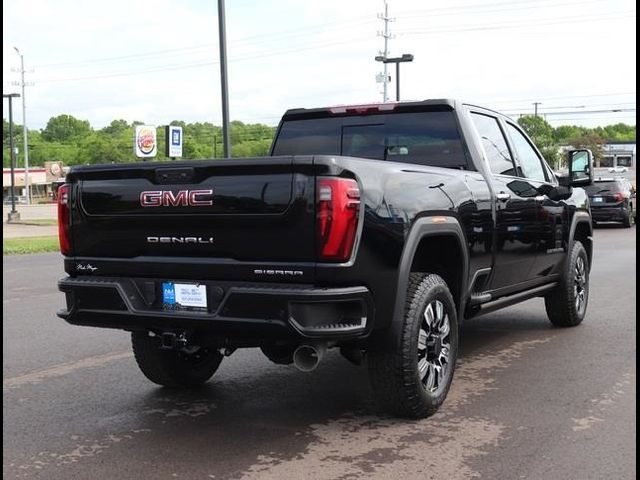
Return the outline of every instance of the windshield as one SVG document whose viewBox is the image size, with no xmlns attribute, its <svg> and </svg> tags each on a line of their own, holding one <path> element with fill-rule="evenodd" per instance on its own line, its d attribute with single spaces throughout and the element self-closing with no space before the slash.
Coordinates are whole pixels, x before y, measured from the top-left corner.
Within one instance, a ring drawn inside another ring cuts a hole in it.
<svg viewBox="0 0 640 480">
<path fill-rule="evenodd" d="M 414 113 L 398 113 L 292 120 L 284 121 L 274 145 L 273 155 L 340 155 L 453 168 L 468 168 L 467 162 L 453 111 L 433 111 Z"/>
</svg>

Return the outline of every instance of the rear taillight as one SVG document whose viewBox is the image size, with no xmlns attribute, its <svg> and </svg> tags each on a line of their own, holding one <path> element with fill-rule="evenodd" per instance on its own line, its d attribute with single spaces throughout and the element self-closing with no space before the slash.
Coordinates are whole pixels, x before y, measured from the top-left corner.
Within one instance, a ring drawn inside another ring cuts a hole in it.
<svg viewBox="0 0 640 480">
<path fill-rule="evenodd" d="M 360 194 L 358 185 L 355 180 L 335 177 L 322 177 L 317 179 L 317 228 L 318 256 L 322 260 L 341 262 L 348 260 L 350 256 L 355 242 L 360 203 Z"/>
<path fill-rule="evenodd" d="M 621 202 L 624 200 L 624 196 L 623 193 L 617 192 L 615 194 L 614 192 L 613 198 L 615 202 Z"/>
<path fill-rule="evenodd" d="M 70 199 L 70 185 L 64 184 L 58 188 L 58 199 L 57 203 L 58 211 L 58 229 L 60 250 L 63 255 L 67 255 L 71 252 L 70 231 L 70 209 L 69 205 Z"/>
</svg>

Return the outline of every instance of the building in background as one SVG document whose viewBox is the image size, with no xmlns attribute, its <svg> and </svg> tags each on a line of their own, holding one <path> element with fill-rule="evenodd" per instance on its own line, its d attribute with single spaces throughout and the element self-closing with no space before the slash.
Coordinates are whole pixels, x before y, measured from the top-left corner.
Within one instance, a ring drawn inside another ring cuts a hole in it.
<svg viewBox="0 0 640 480">
<path fill-rule="evenodd" d="M 69 167 L 64 167 L 61 162 L 45 162 L 45 167 L 33 167 L 29 169 L 29 182 L 31 193 L 33 203 L 54 201 L 56 188 L 61 181 L 63 181 Z M 26 203 L 25 180 L 25 168 L 15 168 L 15 181 L 16 195 L 18 203 Z M 3 168 L 3 199 L 10 198 L 11 178 L 11 168 Z"/>
<path fill-rule="evenodd" d="M 631 142 L 610 142 L 603 145 L 603 156 L 599 167 L 606 168 L 614 168 L 619 167 L 636 168 L 636 141 Z"/>
</svg>

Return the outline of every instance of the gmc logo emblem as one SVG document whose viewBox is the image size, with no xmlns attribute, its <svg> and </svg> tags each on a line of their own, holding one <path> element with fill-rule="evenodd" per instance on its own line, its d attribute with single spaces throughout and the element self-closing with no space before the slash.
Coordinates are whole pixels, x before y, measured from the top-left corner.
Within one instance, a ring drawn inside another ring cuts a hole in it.
<svg viewBox="0 0 640 480">
<path fill-rule="evenodd" d="M 163 207 L 176 206 L 211 206 L 214 201 L 210 198 L 213 194 L 213 189 L 205 189 L 201 190 L 181 190 L 175 193 L 169 190 L 151 191 L 144 191 L 140 193 L 140 205 L 143 207 Z"/>
</svg>

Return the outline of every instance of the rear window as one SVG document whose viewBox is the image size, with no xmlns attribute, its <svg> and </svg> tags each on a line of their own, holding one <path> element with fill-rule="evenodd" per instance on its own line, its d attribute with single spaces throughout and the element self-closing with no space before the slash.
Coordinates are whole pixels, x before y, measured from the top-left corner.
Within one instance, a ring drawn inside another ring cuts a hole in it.
<svg viewBox="0 0 640 480">
<path fill-rule="evenodd" d="M 468 168 L 467 162 L 458 128 L 452 111 L 434 111 L 428 112 L 336 117 L 313 119 L 289 120 L 283 123 L 274 146 L 273 155 L 340 155 L 452 168 Z"/>
<path fill-rule="evenodd" d="M 619 192 L 623 190 L 623 187 L 620 182 L 614 181 L 603 181 L 599 182 L 597 181 L 592 184 L 585 187 L 587 194 L 591 195 L 599 193 Z"/>
</svg>

